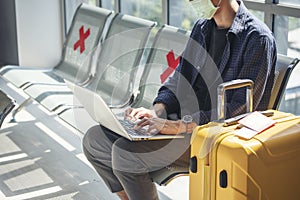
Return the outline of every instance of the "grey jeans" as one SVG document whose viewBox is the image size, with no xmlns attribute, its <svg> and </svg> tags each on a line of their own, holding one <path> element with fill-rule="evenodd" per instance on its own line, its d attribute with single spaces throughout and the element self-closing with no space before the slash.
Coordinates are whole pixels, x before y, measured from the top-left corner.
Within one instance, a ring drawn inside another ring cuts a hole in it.
<svg viewBox="0 0 300 200">
<path fill-rule="evenodd" d="M 118 192 L 124 189 L 131 200 L 154 200 L 158 199 L 156 187 L 151 178 L 151 172 L 160 169 L 173 163 L 180 166 L 189 166 L 190 148 L 190 137 L 188 134 L 185 138 L 168 140 L 157 140 L 139 141 L 133 142 L 128 140 L 101 126 L 94 126 L 88 130 L 83 139 L 83 150 L 87 158 L 92 164 L 111 192 Z"/>
</svg>

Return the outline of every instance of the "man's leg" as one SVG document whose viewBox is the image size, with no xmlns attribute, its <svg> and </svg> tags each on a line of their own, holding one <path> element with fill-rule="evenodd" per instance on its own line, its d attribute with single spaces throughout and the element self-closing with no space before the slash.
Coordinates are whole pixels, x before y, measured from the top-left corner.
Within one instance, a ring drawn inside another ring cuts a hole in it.
<svg viewBox="0 0 300 200">
<path fill-rule="evenodd" d="M 189 162 L 189 152 L 190 137 L 182 139 L 165 140 L 147 141 L 142 141 L 132 142 L 124 138 L 116 140 L 112 148 L 112 161 L 113 171 L 125 190 L 130 200 L 154 200 L 158 199 L 156 187 L 151 178 L 149 172 L 157 170 L 174 163 L 175 162 L 180 165 L 188 166 Z"/>
<path fill-rule="evenodd" d="M 86 156 L 112 192 L 116 192 L 123 196 L 126 195 L 122 190 L 124 188 L 130 199 L 133 200 L 138 199 L 148 200 L 158 199 L 156 188 L 150 177 L 149 172 L 159 169 L 179 161 L 184 165 L 188 165 L 189 155 L 189 146 L 190 138 L 169 140 L 145 141 L 132 142 L 115 134 L 107 129 L 97 126 L 90 129 L 86 134 L 83 140 L 83 147 Z"/>
<path fill-rule="evenodd" d="M 85 155 L 90 162 L 106 184 L 109 189 L 113 192 L 119 192 L 123 190 L 122 186 L 114 174 L 112 170 L 111 159 L 112 146 L 114 141 L 118 139 L 118 136 L 114 134 L 109 134 L 110 130 L 100 126 L 94 126 L 88 130 L 83 139 L 83 151 Z"/>
</svg>

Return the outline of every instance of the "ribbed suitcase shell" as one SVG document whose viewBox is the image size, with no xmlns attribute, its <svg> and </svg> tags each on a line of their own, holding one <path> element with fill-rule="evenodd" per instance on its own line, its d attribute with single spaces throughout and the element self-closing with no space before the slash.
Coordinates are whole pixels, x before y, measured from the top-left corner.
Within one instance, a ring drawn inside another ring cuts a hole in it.
<svg viewBox="0 0 300 200">
<path fill-rule="evenodd" d="M 193 168 L 190 172 L 190 199 L 193 200 L 258 200 L 264 199 L 273 200 L 300 200 L 300 117 L 287 113 L 275 111 L 272 118 L 279 121 L 274 126 L 259 134 L 250 140 L 242 139 L 233 134 L 238 125 L 225 127 L 220 123 L 210 123 L 206 125 L 198 127 L 194 132 L 191 141 L 191 160 Z"/>
</svg>

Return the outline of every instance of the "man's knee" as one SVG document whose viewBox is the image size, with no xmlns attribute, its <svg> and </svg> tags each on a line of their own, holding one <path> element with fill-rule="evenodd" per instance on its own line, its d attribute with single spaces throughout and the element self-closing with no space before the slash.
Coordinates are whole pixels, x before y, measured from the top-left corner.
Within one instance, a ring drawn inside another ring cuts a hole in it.
<svg viewBox="0 0 300 200">
<path fill-rule="evenodd" d="M 124 138 L 120 138 L 113 144 L 112 149 L 112 163 L 113 169 L 114 171 L 130 173 L 144 173 L 148 172 L 148 170 L 143 160 L 143 156 L 140 154 L 144 154 L 139 152 L 138 152 L 137 147 L 137 143 L 133 142 L 130 141 Z M 136 153 L 135 150 L 137 150 L 137 151 Z"/>
<path fill-rule="evenodd" d="M 94 157 L 96 157 L 109 153 L 110 155 L 111 151 L 112 142 L 111 140 L 105 131 L 108 129 L 103 129 L 102 127 L 98 125 L 98 126 L 91 127 L 86 133 L 83 138 L 82 144 L 84 151 L 85 154 L 91 155 Z"/>
<path fill-rule="evenodd" d="M 99 126 L 93 126 L 95 127 L 91 127 L 85 134 L 82 141 L 83 152 L 88 159 L 89 160 L 93 157 L 95 157 L 91 154 L 91 150 L 94 145 L 92 144 L 93 142 L 96 138 L 97 134 L 101 134 L 99 132 Z"/>
<path fill-rule="evenodd" d="M 96 126 L 94 126 L 88 129 L 88 130 L 85 134 L 83 138 L 83 146 L 90 144 L 90 141 L 92 141 L 96 139 L 100 133 L 101 132 L 100 130 L 100 126 L 98 125 Z"/>
</svg>

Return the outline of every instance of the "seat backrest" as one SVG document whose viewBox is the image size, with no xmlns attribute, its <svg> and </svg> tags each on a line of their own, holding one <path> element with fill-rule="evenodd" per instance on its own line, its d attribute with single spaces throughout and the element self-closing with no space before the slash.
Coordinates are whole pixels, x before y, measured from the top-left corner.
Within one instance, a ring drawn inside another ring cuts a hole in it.
<svg viewBox="0 0 300 200">
<path fill-rule="evenodd" d="M 112 13 L 112 11 L 102 8 L 82 3 L 77 9 L 75 13 L 69 30 L 64 44 L 61 61 L 54 69 L 54 72 L 59 76 L 63 78 L 73 82 L 80 83 L 85 82 L 89 77 L 91 68 L 90 70 L 91 55 L 96 48 L 102 35 L 105 28 L 106 23 Z"/>
<path fill-rule="evenodd" d="M 277 60 L 275 68 L 275 77 L 271 95 L 268 108 L 271 109 L 278 110 L 281 101 L 288 82 L 290 76 L 292 72 L 295 67 L 299 62 L 299 59 L 295 58 L 291 58 L 287 56 L 280 54 L 277 55 Z"/>
<path fill-rule="evenodd" d="M 139 85 L 138 94 L 135 101 L 132 106 L 135 107 L 140 107 L 151 108 L 153 101 L 156 96 L 159 89 L 162 85 L 172 73 L 175 69 L 179 63 L 180 57 L 183 52 L 185 48 L 189 38 L 190 32 L 168 25 L 163 25 L 157 33 L 150 51 L 141 80 Z"/>
<path fill-rule="evenodd" d="M 120 106 L 127 102 L 131 96 L 136 76 L 137 71 L 151 31 L 156 24 L 155 22 L 127 15 L 120 14 L 116 14 L 112 21 L 108 30 L 107 35 L 102 45 L 101 44 L 95 67 L 95 75 L 92 83 L 88 85 L 88 88 L 101 95 L 106 103 L 111 106 Z"/>
</svg>

